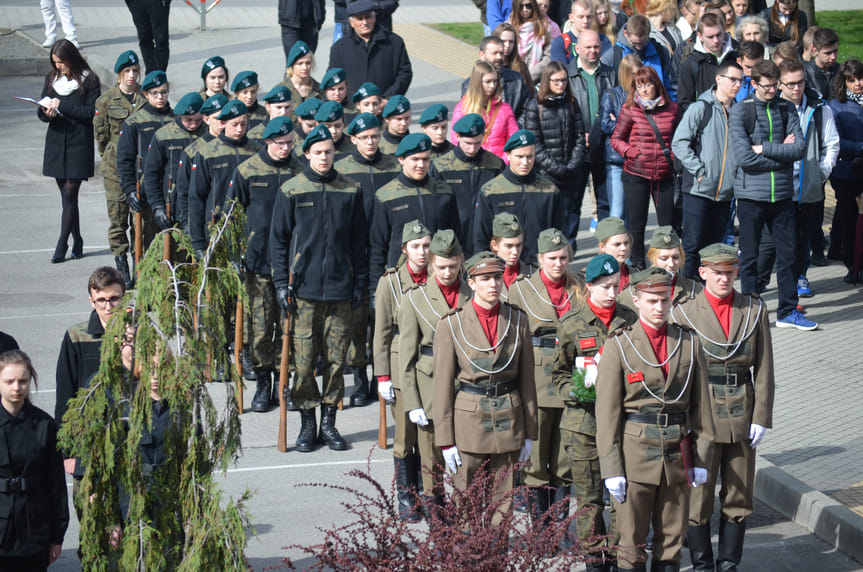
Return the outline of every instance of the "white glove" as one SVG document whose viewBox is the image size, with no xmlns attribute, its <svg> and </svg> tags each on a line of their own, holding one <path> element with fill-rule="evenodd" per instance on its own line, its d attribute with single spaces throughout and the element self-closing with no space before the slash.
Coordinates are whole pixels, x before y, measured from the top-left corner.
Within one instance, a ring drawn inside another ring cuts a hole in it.
<svg viewBox="0 0 863 572">
<path fill-rule="evenodd" d="M 442 450 L 442 455 L 446 465 L 453 474 L 457 473 L 457 467 L 463 465 L 457 447 L 453 446 Z"/>
<path fill-rule="evenodd" d="M 627 482 L 625 477 L 621 476 L 611 477 L 605 479 L 605 485 L 611 495 L 620 503 L 625 502 L 626 494 L 626 486 Z"/>
<path fill-rule="evenodd" d="M 576 368 L 580 371 L 584 371 L 585 373 L 584 384 L 587 389 L 595 385 L 598 372 L 599 353 L 595 357 L 576 357 Z"/>
<path fill-rule="evenodd" d="M 763 439 L 767 429 L 760 425 L 754 423 L 750 425 L 749 432 L 750 447 L 754 449 L 758 446 Z"/>
<path fill-rule="evenodd" d="M 385 401 L 389 402 L 393 402 L 395 397 L 393 387 L 392 381 L 378 381 L 378 390 L 380 395 Z"/>
<path fill-rule="evenodd" d="M 707 483 L 708 473 L 707 469 L 697 467 L 693 467 L 690 482 L 693 488 L 694 487 Z"/>
<path fill-rule="evenodd" d="M 532 440 L 526 439 L 520 451 L 519 456 L 518 462 L 523 463 L 529 461 L 532 449 Z"/>
<path fill-rule="evenodd" d="M 422 426 L 428 426 L 428 421 L 427 416 L 422 408 L 418 408 L 408 412 L 409 420 L 413 423 Z"/>
</svg>

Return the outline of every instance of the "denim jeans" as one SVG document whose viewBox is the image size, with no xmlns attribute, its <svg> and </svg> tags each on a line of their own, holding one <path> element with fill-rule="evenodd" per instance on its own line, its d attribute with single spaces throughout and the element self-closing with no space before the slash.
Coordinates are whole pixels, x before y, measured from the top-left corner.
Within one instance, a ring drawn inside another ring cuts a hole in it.
<svg viewBox="0 0 863 572">
<path fill-rule="evenodd" d="M 622 166 L 608 163 L 607 166 L 606 186 L 609 205 L 609 216 L 623 218 L 624 216 L 624 205 L 625 203 L 623 185 L 621 180 Z"/>
</svg>

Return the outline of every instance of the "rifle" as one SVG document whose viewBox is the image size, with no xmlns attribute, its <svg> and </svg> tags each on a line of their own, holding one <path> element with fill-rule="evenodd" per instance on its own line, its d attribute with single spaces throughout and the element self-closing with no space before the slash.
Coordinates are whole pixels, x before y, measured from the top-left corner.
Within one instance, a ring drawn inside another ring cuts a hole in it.
<svg viewBox="0 0 863 572">
<path fill-rule="evenodd" d="M 234 353 L 235 365 L 237 373 L 237 387 L 236 398 L 239 412 L 243 413 L 243 375 L 242 362 L 243 340 L 243 304 L 242 295 L 238 293 L 235 318 L 236 322 L 235 329 L 235 342 Z"/>
<path fill-rule="evenodd" d="M 142 214 L 140 210 L 135 213 L 135 228 L 134 232 L 135 240 L 135 267 L 136 279 L 140 272 L 139 264 L 143 254 L 143 246 L 142 227 L 143 223 Z M 136 171 L 136 196 L 139 202 L 141 201 L 141 179 L 143 167 L 142 162 L 141 147 L 140 149 L 141 142 L 139 134 L 138 139 L 138 149 Z"/>
<path fill-rule="evenodd" d="M 279 451 L 283 453 L 287 452 L 287 403 L 285 394 L 288 387 L 290 342 L 290 313 L 287 313 L 283 324 L 282 343 L 280 362 L 279 391 L 279 408 L 280 412 L 278 433 L 277 438 L 277 446 Z M 292 271 L 289 276 L 289 284 L 293 284 L 294 276 Z"/>
</svg>

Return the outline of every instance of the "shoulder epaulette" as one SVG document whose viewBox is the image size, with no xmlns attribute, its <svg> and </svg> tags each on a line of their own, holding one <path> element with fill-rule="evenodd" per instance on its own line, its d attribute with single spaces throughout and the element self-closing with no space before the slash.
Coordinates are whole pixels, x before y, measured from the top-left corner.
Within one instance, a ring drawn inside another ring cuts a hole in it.
<svg viewBox="0 0 863 572">
<path fill-rule="evenodd" d="M 752 292 L 754 293 L 743 294 L 743 295 L 751 297 L 753 299 L 757 300 L 761 300 L 760 294 L 756 293 Z"/>
<path fill-rule="evenodd" d="M 611 332 L 609 333 L 609 337 L 611 337 L 618 336 L 624 333 L 624 331 L 629 331 L 633 330 L 631 325 L 629 326 L 621 327 L 617 328 Z"/>
<path fill-rule="evenodd" d="M 396 273 L 398 270 L 398 268 L 394 267 L 390 267 L 385 269 L 385 275 L 388 274 Z"/>
<path fill-rule="evenodd" d="M 452 308 L 447 311 L 443 316 L 443 317 L 447 317 L 455 314 L 459 312 L 464 308 L 462 307 L 455 307 L 457 308 Z"/>
</svg>

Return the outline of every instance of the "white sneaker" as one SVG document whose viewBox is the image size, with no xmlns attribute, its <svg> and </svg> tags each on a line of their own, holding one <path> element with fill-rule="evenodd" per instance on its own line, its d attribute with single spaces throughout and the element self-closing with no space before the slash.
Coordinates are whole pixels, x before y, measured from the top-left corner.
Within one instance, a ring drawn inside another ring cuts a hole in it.
<svg viewBox="0 0 863 572">
<path fill-rule="evenodd" d="M 51 48 L 56 42 L 56 38 L 46 38 L 46 40 L 42 43 L 42 47 L 47 48 Z"/>
<path fill-rule="evenodd" d="M 75 47 L 80 49 L 80 45 L 77 39 L 69 39 L 69 40 Z"/>
</svg>

